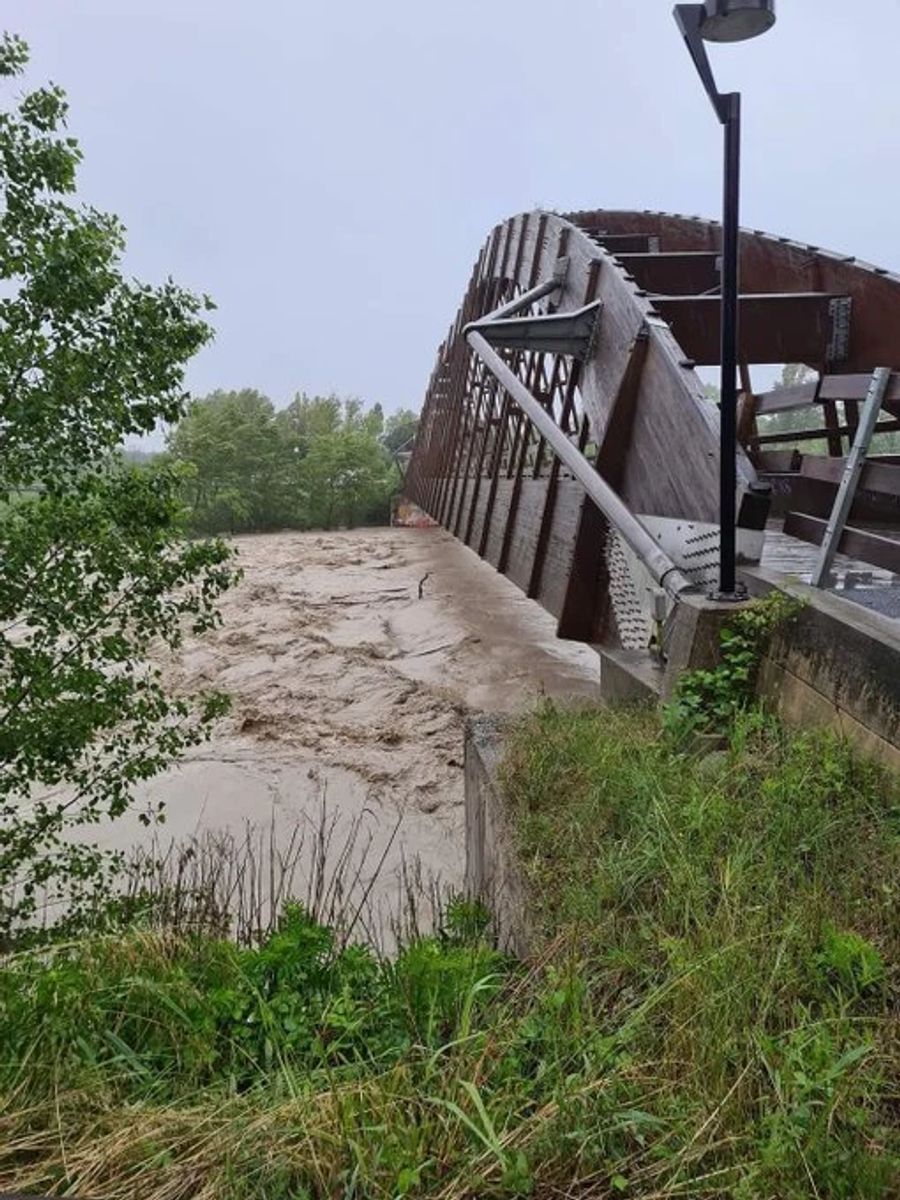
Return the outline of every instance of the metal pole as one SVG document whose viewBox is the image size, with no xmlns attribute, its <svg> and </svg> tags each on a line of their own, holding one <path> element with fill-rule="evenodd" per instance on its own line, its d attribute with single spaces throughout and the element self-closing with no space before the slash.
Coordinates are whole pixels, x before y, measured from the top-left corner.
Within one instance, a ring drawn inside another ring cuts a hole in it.
<svg viewBox="0 0 900 1200">
<path fill-rule="evenodd" d="M 555 273 L 553 277 L 537 285 L 503 305 L 479 318 L 478 323 L 490 320 L 506 318 L 529 306 L 536 301 L 553 292 L 561 289 L 562 279 Z"/>
<path fill-rule="evenodd" d="M 736 579 L 737 403 L 737 366 L 739 335 L 739 236 L 741 97 L 736 93 L 722 97 L 725 149 L 722 264 L 721 335 L 720 466 L 720 563 L 718 599 L 737 599 Z"/>
</svg>

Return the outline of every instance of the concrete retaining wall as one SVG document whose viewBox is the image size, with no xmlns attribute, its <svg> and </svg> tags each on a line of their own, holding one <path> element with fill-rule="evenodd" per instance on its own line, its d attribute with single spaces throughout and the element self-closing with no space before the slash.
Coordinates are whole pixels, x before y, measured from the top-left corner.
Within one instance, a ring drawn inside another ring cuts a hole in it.
<svg viewBox="0 0 900 1200">
<path fill-rule="evenodd" d="M 484 716 L 469 719 L 465 732 L 465 765 L 466 893 L 481 900 L 492 914 L 492 935 L 500 947 L 521 957 L 526 956 L 529 940 L 526 915 L 525 888 L 516 854 L 512 820 L 506 810 L 498 780 L 498 775 L 503 749 L 503 722 L 497 718 Z"/>
<path fill-rule="evenodd" d="M 900 622 L 834 595 L 755 568 L 741 571 L 752 595 L 761 596 L 776 588 L 804 602 L 797 618 L 774 638 L 760 670 L 759 693 L 789 725 L 830 727 L 856 743 L 861 750 L 900 771 Z M 664 672 L 655 667 L 649 653 L 610 652 L 598 647 L 602 659 L 601 696 L 612 703 L 639 698 L 669 700 L 685 670 L 710 669 L 718 662 L 720 629 L 734 615 L 735 607 L 688 595 L 679 602 L 669 635 L 668 656 Z"/>
<path fill-rule="evenodd" d="M 900 772 L 900 622 L 865 609 L 829 593 L 800 584 L 789 584 L 758 569 L 747 573 L 748 582 L 759 595 L 775 586 L 804 602 L 804 607 L 790 626 L 776 635 L 760 669 L 759 692 L 789 724 L 830 727 L 855 742 L 861 749 Z"/>
</svg>

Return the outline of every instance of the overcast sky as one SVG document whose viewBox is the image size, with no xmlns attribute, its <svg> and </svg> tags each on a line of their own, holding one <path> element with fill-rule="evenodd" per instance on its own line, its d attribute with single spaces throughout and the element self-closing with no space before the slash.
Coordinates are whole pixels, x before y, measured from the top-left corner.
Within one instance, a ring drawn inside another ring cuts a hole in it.
<svg viewBox="0 0 900 1200">
<path fill-rule="evenodd" d="M 481 242 L 496 221 L 528 208 L 636 207 L 717 216 L 720 204 L 720 131 L 671 18 L 670 0 L 233 0 L 6 0 L 6 27 L 25 36 L 33 49 L 28 84 L 53 79 L 70 93 L 72 131 L 82 142 L 81 192 L 85 200 L 119 215 L 129 228 L 128 270 L 149 282 L 172 276 L 218 302 L 216 342 L 193 362 L 188 379 L 195 392 L 253 385 L 283 405 L 296 391 L 349 393 L 393 408 L 418 405 L 440 340 L 455 310 Z M 713 48 L 720 85 L 745 90 L 744 224 L 796 237 L 897 269 L 900 265 L 900 112 L 895 61 L 900 38 L 900 0 L 780 0 L 776 30 L 744 46 Z"/>
</svg>

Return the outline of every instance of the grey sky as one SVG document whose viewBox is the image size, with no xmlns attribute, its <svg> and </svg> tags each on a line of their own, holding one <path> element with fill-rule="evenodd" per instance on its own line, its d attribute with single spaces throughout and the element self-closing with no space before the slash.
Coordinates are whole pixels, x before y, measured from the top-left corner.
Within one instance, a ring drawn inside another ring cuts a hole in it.
<svg viewBox="0 0 900 1200">
<path fill-rule="evenodd" d="M 68 89 L 72 128 L 84 148 L 82 197 L 119 215 L 129 227 L 128 269 L 151 281 L 167 276 L 214 296 L 217 341 L 194 361 L 189 378 L 194 391 L 255 385 L 282 405 L 298 390 L 355 394 L 390 408 L 419 403 L 440 338 L 456 308 L 480 243 L 495 221 L 524 209 L 618 206 L 718 215 L 720 132 L 671 19 L 668 0 L 452 0 L 293 0 L 7 0 L 5 23 L 32 44 L 31 84 L 51 78 Z M 846 0 L 780 0 L 777 29 L 754 44 L 713 49 L 720 83 L 745 89 L 744 222 L 900 268 L 896 55 L 900 37 L 899 0 L 868 0 L 866 23 Z"/>
</svg>

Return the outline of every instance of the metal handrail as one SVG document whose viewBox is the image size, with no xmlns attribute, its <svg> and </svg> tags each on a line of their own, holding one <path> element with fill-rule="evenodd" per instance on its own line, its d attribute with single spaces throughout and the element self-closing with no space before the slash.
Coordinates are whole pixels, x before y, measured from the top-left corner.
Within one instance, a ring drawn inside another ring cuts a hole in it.
<svg viewBox="0 0 900 1200">
<path fill-rule="evenodd" d="M 465 331 L 468 344 L 527 416 L 561 462 L 569 469 L 610 524 L 617 530 L 657 584 L 674 598 L 695 586 L 685 577 L 644 526 L 553 420 L 549 414 L 476 328 Z M 498 309 L 490 318 L 500 316 L 505 309 Z"/>
</svg>

